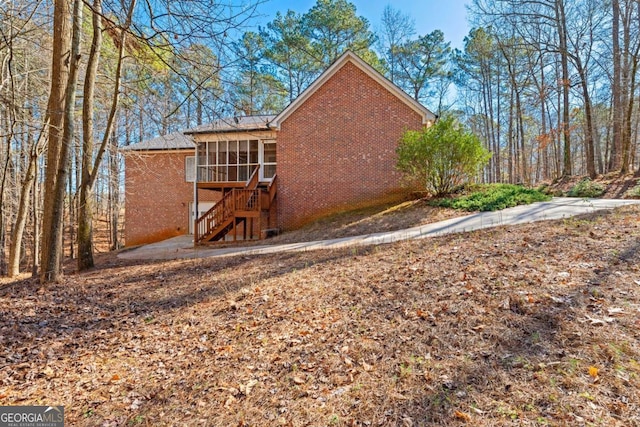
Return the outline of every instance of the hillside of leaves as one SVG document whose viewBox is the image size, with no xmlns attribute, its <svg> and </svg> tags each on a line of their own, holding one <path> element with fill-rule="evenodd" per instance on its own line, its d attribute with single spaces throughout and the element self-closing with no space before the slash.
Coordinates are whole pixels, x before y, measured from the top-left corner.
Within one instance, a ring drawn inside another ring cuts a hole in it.
<svg viewBox="0 0 640 427">
<path fill-rule="evenodd" d="M 565 220 L 489 230 L 359 249 L 225 259 L 206 259 L 136 264 L 126 263 L 108 255 L 95 271 L 67 276 L 61 284 L 42 287 L 32 280 L 0 281 L 0 405 L 63 404 L 69 426 L 173 425 L 398 426 L 600 425 L 615 426 L 640 425 L 639 366 L 640 254 L 639 207 L 629 208 Z"/>
</svg>

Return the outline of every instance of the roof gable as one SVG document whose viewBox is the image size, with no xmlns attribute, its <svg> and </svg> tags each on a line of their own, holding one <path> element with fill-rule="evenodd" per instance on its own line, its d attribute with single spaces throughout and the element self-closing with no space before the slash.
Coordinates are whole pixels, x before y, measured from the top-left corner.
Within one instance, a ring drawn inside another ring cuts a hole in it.
<svg viewBox="0 0 640 427">
<path fill-rule="evenodd" d="M 351 51 L 346 51 L 306 89 L 290 104 L 270 122 L 270 126 L 274 128 L 279 129 L 281 125 L 290 115 L 310 98 L 314 93 L 337 73 L 345 64 L 350 63 L 354 65 L 379 84 L 407 105 L 418 114 L 422 117 L 423 125 L 436 119 L 436 115 L 414 99 L 368 64 L 357 55 Z"/>
</svg>

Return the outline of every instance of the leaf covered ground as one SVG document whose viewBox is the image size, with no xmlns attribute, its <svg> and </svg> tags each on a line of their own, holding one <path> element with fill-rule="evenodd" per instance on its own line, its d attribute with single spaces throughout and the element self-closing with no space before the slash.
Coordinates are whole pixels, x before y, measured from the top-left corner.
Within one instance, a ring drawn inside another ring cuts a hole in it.
<svg viewBox="0 0 640 427">
<path fill-rule="evenodd" d="M 62 404 L 69 426 L 449 426 L 552 425 L 640 426 L 640 207 L 628 208 L 565 220 L 467 233 L 367 248 L 247 257 L 132 264 L 108 255 L 100 258 L 98 270 L 66 276 L 63 283 L 42 287 L 30 279 L 0 282 L 0 405 Z"/>
</svg>

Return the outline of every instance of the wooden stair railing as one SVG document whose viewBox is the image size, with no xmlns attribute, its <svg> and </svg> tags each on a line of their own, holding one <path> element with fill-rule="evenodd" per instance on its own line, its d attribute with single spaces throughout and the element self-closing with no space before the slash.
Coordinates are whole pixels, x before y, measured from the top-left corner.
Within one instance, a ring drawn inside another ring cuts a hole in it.
<svg viewBox="0 0 640 427">
<path fill-rule="evenodd" d="M 256 168 L 247 182 L 245 186 L 245 189 L 256 189 L 259 183 L 259 173 L 260 165 L 257 165 Z"/>
<path fill-rule="evenodd" d="M 259 164 L 243 189 L 233 189 L 224 194 L 222 198 L 216 203 L 205 213 L 195 221 L 194 234 L 194 244 L 196 245 L 207 241 L 218 240 L 224 237 L 235 224 L 237 218 L 242 218 L 258 216 L 260 211 L 260 190 L 257 188 L 259 183 Z"/>
<path fill-rule="evenodd" d="M 268 186 L 267 190 L 269 198 L 269 205 L 270 207 L 276 195 L 277 191 L 277 174 L 275 174 L 272 179 Z"/>
</svg>

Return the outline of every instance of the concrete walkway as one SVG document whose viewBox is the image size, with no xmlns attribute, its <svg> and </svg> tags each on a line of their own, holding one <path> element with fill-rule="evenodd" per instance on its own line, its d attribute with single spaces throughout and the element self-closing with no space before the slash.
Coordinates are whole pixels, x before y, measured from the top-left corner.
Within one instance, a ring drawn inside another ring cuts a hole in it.
<svg viewBox="0 0 640 427">
<path fill-rule="evenodd" d="M 545 220 L 560 219 L 604 209 L 612 209 L 623 205 L 640 204 L 640 200 L 555 198 L 548 202 L 542 202 L 516 207 L 494 212 L 483 212 L 401 230 L 325 240 L 300 243 L 219 248 L 205 246 L 194 248 L 192 236 L 181 236 L 164 241 L 147 245 L 120 253 L 118 257 L 122 259 L 157 260 L 267 254 L 282 252 L 307 251 L 322 249 L 333 249 L 356 246 L 376 245 L 411 239 L 432 237 L 452 233 L 464 232 L 498 226 L 519 224 Z"/>
</svg>

